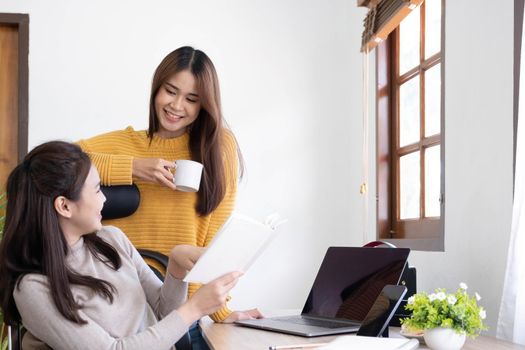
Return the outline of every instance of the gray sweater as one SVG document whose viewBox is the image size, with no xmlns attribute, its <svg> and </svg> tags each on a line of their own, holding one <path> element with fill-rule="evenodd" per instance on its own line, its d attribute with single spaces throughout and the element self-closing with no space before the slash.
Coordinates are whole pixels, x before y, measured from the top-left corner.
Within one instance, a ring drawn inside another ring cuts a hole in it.
<svg viewBox="0 0 525 350">
<path fill-rule="evenodd" d="M 117 290 L 112 303 L 85 287 L 73 285 L 72 290 L 75 299 L 82 307 L 79 312 L 80 316 L 89 323 L 82 325 L 66 320 L 58 311 L 51 296 L 46 276 L 38 274 L 27 274 L 20 280 L 19 289 L 14 289 L 14 298 L 23 322 L 29 333 L 24 339 L 24 348 L 47 348 L 42 342 L 55 349 L 171 349 L 175 343 L 189 329 L 175 309 L 184 302 L 187 294 L 187 284 L 174 278 L 168 273 L 163 284 L 150 269 L 125 235 L 117 227 L 106 226 L 96 234 L 112 245 L 121 256 L 122 266 L 117 272 L 93 256 L 86 247 L 82 238 L 71 247 L 67 259 L 68 266 L 79 273 L 99 278 L 110 282 Z"/>
</svg>

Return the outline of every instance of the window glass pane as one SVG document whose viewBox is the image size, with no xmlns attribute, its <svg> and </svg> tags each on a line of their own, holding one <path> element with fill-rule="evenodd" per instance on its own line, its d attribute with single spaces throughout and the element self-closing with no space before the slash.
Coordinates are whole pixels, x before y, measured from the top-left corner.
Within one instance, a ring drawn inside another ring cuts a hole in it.
<svg viewBox="0 0 525 350">
<path fill-rule="evenodd" d="M 425 3 L 425 59 L 430 57 L 435 54 L 441 51 L 441 0 L 426 0 Z"/>
<path fill-rule="evenodd" d="M 425 136 L 435 135 L 440 133 L 441 121 L 441 65 L 437 64 L 425 72 Z"/>
<path fill-rule="evenodd" d="M 419 142 L 420 138 L 420 94 L 419 75 L 404 83 L 400 88 L 399 119 L 399 146 L 404 146 L 411 143 Z"/>
<path fill-rule="evenodd" d="M 425 217 L 440 217 L 440 205 L 439 201 L 440 193 L 440 145 L 426 149 L 425 154 Z"/>
<path fill-rule="evenodd" d="M 420 9 L 418 7 L 409 14 L 400 24 L 399 36 L 399 73 L 403 74 L 410 69 L 419 65 L 420 61 Z"/>
<path fill-rule="evenodd" d="M 419 218 L 420 204 L 420 152 L 416 152 L 400 157 L 400 219 Z"/>
</svg>

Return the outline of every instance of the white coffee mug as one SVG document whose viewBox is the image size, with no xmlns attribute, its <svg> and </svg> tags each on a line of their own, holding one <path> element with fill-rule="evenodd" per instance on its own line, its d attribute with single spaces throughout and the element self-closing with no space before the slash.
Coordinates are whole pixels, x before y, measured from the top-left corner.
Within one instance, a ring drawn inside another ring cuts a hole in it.
<svg viewBox="0 0 525 350">
<path fill-rule="evenodd" d="M 203 167 L 201 163 L 195 161 L 189 160 L 175 160 L 176 167 L 173 181 L 179 191 L 188 192 L 197 192 L 199 189 Z"/>
</svg>

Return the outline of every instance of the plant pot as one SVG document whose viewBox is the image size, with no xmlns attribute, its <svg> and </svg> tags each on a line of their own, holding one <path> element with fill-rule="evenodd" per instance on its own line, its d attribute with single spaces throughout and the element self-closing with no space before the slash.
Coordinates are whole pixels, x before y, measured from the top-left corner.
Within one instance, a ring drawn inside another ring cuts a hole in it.
<svg viewBox="0 0 525 350">
<path fill-rule="evenodd" d="M 466 334 L 459 334 L 454 330 L 450 328 L 446 328 L 436 327 L 438 328 L 429 329 L 425 330 L 424 335 L 425 342 L 428 347 L 433 350 L 457 350 L 461 349 L 465 342 L 466 338 Z"/>
</svg>

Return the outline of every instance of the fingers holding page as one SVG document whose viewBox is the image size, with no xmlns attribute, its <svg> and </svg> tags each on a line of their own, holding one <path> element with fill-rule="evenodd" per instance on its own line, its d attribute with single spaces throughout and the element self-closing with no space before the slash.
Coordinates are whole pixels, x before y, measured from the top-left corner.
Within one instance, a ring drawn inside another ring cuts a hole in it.
<svg viewBox="0 0 525 350">
<path fill-rule="evenodd" d="M 226 301 L 229 292 L 235 285 L 242 273 L 238 272 L 232 272 L 216 279 L 198 289 L 188 301 L 177 310 L 188 326 L 189 325 L 204 316 L 212 313 L 218 310 Z"/>
<path fill-rule="evenodd" d="M 201 289 L 205 288 L 209 288 L 214 295 L 218 298 L 220 303 L 218 306 L 222 306 L 227 300 L 228 294 L 233 287 L 237 284 L 238 280 L 242 275 L 244 273 L 236 271 L 224 275 L 216 279 L 201 287 Z"/>
<path fill-rule="evenodd" d="M 226 293 L 230 291 L 237 283 L 239 278 L 243 275 L 243 272 L 237 271 L 235 271 L 222 276 L 211 282 L 209 283 L 214 283 L 212 282 L 216 281 L 219 283 L 223 283 L 223 289 L 224 287 Z"/>
<path fill-rule="evenodd" d="M 170 253 L 170 258 L 174 260 L 178 264 L 188 270 L 192 268 L 204 252 L 204 248 L 190 245 L 178 245 L 172 249 Z"/>
<path fill-rule="evenodd" d="M 183 279 L 186 275 L 189 270 L 191 270 L 204 251 L 204 248 L 187 245 L 178 245 L 171 250 L 169 256 L 169 264 L 168 268 L 171 274 L 176 278 Z"/>
</svg>

